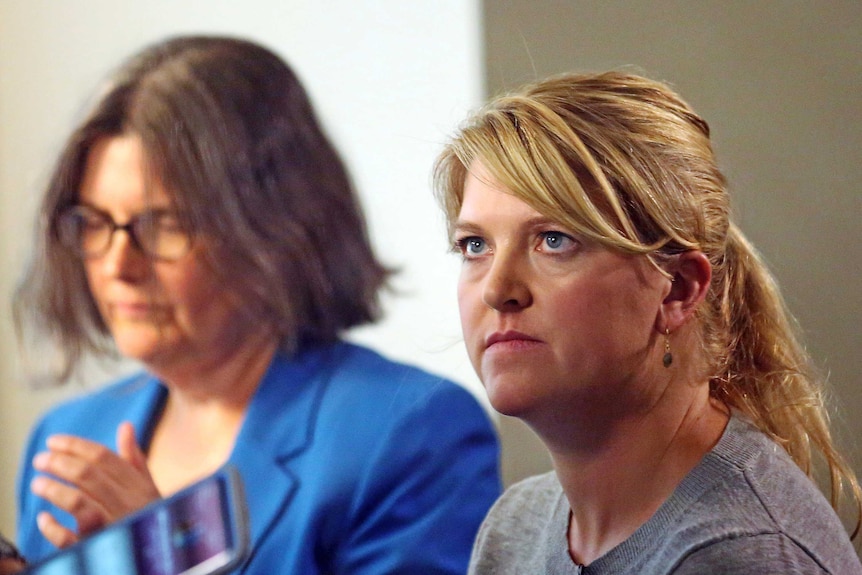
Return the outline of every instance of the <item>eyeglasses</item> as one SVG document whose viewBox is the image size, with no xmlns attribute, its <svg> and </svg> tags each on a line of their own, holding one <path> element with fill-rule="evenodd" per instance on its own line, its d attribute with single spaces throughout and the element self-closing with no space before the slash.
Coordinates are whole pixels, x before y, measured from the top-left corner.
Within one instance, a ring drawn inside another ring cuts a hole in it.
<svg viewBox="0 0 862 575">
<path fill-rule="evenodd" d="M 118 224 L 107 214 L 97 209 L 82 205 L 77 205 L 69 208 L 61 213 L 57 221 L 58 236 L 61 243 L 82 258 L 94 258 L 103 256 L 108 252 L 115 232 L 121 229 L 127 233 L 133 245 L 150 257 L 161 260 L 176 260 L 186 254 L 191 246 L 191 236 L 181 224 L 174 213 L 156 210 L 143 213 L 132 218 L 125 224 Z"/>
</svg>

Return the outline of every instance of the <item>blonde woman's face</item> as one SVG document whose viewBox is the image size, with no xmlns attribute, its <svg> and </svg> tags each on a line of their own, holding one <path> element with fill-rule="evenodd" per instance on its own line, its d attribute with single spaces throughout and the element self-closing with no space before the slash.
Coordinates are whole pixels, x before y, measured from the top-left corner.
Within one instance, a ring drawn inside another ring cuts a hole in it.
<svg viewBox="0 0 862 575">
<path fill-rule="evenodd" d="M 102 256 L 84 258 L 84 264 L 90 290 L 103 319 L 122 354 L 160 370 L 186 365 L 190 368 L 201 362 L 215 361 L 241 338 L 238 305 L 216 278 L 202 256 L 200 241 L 179 258 L 168 261 L 150 259 L 132 239 L 128 232 L 116 230 L 112 235 L 108 249 Z M 170 197 L 161 186 L 155 185 L 145 194 L 144 159 L 141 142 L 137 136 L 128 135 L 102 139 L 90 150 L 77 202 L 102 213 L 121 225 L 147 212 L 172 212 Z"/>
<path fill-rule="evenodd" d="M 500 412 L 529 420 L 547 418 L 574 409 L 627 400 L 648 401 L 654 390 L 644 383 L 654 364 L 660 365 L 662 339 L 656 328 L 666 281 L 645 258 L 628 256 L 610 250 L 594 242 L 588 242 L 560 226 L 499 186 L 478 161 L 466 179 L 462 207 L 454 228 L 456 245 L 464 256 L 458 291 L 463 334 L 471 361 L 485 387 L 492 405 Z"/>
</svg>

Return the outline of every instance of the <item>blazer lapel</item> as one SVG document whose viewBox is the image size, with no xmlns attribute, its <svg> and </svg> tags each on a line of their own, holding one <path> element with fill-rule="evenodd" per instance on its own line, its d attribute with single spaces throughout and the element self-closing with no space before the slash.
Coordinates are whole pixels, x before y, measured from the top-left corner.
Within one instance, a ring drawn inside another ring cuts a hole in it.
<svg viewBox="0 0 862 575">
<path fill-rule="evenodd" d="M 306 351 L 293 358 L 277 354 L 252 400 L 229 461 L 237 467 L 243 480 L 247 500 L 252 549 L 266 536 L 272 522 L 289 503 L 298 485 L 298 479 L 291 473 L 290 461 L 311 445 L 318 405 L 325 391 L 329 377 L 336 363 L 332 355 L 338 346 L 328 348 Z"/>
</svg>

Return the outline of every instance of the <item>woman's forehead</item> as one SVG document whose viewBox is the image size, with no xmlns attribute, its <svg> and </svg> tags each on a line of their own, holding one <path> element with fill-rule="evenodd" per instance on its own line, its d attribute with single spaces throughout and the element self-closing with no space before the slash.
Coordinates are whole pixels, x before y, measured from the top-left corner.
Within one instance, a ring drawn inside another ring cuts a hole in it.
<svg viewBox="0 0 862 575">
<path fill-rule="evenodd" d="M 88 152 L 77 193 L 79 201 L 96 205 L 127 204 L 139 203 L 149 205 L 170 205 L 174 202 L 172 197 L 158 179 L 154 177 L 140 138 L 134 133 L 102 137 L 94 142 Z"/>
</svg>

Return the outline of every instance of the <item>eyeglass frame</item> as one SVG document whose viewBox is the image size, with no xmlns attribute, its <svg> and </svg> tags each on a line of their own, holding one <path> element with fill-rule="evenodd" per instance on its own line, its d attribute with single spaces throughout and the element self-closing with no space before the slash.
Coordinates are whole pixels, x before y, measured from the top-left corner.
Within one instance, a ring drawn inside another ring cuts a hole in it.
<svg viewBox="0 0 862 575">
<path fill-rule="evenodd" d="M 55 221 L 56 236 L 61 245 L 72 251 L 81 259 L 92 259 L 102 257 L 110 250 L 115 233 L 120 230 L 126 232 L 133 246 L 148 257 L 161 261 L 177 261 L 189 252 L 193 243 L 193 234 L 181 226 L 185 242 L 183 248 L 175 254 L 166 257 L 157 253 L 147 245 L 148 242 L 141 240 L 149 235 L 155 237 L 159 230 L 158 223 L 159 217 L 168 216 L 179 219 L 178 214 L 165 210 L 151 210 L 134 216 L 123 224 L 119 224 L 106 212 L 85 204 L 74 204 L 61 211 Z M 80 224 L 92 221 L 93 216 L 106 225 L 109 232 L 103 247 L 99 251 L 89 252 L 83 248 L 83 230 Z M 141 227 L 142 222 L 145 226 Z"/>
</svg>

